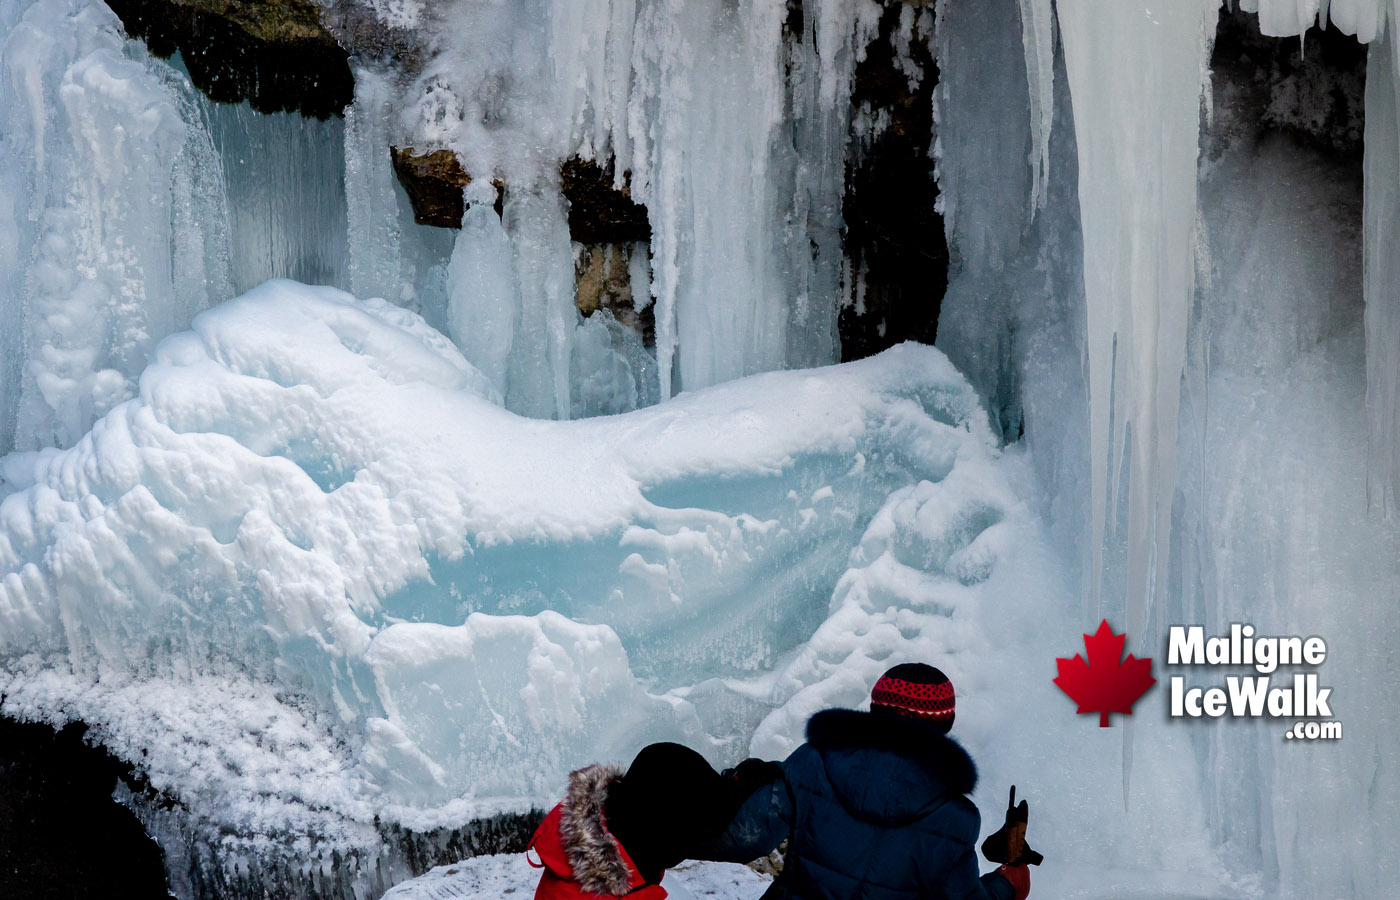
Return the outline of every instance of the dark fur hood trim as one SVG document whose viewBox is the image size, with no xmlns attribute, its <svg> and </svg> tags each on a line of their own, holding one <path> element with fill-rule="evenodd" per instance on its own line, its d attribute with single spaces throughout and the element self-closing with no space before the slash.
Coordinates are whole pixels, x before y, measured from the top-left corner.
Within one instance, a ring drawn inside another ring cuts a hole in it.
<svg viewBox="0 0 1400 900">
<path fill-rule="evenodd" d="M 870 748 L 890 751 L 917 763 L 953 791 L 963 794 L 971 793 L 977 781 L 976 768 L 969 754 L 955 741 L 932 726 L 905 716 L 841 709 L 832 709 L 817 713 L 808 721 L 807 732 L 808 743 L 819 751 Z"/>
<path fill-rule="evenodd" d="M 627 894 L 631 888 L 632 869 L 625 859 L 620 845 L 606 827 L 604 812 L 609 787 L 624 776 L 623 769 L 612 765 L 594 764 L 570 773 L 570 780 L 560 819 L 560 839 L 574 876 L 584 891 L 619 896 Z"/>
</svg>

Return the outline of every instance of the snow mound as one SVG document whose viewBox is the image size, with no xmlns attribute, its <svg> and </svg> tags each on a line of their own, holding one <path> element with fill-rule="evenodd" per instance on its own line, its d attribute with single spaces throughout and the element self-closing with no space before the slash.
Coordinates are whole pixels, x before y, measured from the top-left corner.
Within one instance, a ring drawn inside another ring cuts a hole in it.
<svg viewBox="0 0 1400 900">
<path fill-rule="evenodd" d="M 877 672 L 900 659 L 978 649 L 978 594 L 1030 520 L 997 471 L 1001 461 L 974 393 L 938 350 L 909 344 L 857 364 L 755 376 L 625 415 L 570 422 L 531 421 L 504 410 L 490 382 L 413 312 L 329 289 L 276 280 L 209 311 L 159 346 L 134 398 L 117 406 L 69 450 L 7 456 L 0 513 L 0 683 L 6 713 L 56 722 L 82 718 L 101 741 L 140 766 L 154 787 L 209 815 L 255 850 L 259 835 L 314 834 L 330 848 L 373 844 L 373 818 L 422 830 L 553 803 L 570 768 L 601 759 L 627 760 L 649 740 L 683 740 L 723 764 L 757 751 L 776 756 L 800 741 L 806 715 L 823 704 L 859 704 Z"/>
</svg>

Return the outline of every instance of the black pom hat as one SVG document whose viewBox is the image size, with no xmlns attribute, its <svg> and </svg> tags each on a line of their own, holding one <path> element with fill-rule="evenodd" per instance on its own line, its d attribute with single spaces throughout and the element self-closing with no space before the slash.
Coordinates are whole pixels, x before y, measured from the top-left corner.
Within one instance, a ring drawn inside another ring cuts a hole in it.
<svg viewBox="0 0 1400 900">
<path fill-rule="evenodd" d="M 946 733 L 952 726 L 955 716 L 955 695 L 952 683 L 938 668 L 921 663 L 905 663 L 891 668 L 876 682 L 871 693 L 871 712 L 894 713 L 930 723 Z"/>
</svg>

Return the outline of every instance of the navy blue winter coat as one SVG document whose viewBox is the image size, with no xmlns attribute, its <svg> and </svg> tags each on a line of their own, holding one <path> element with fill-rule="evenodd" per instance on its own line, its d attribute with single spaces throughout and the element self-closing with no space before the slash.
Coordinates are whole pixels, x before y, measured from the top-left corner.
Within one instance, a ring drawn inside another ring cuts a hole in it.
<svg viewBox="0 0 1400 900">
<path fill-rule="evenodd" d="M 1011 900 L 1015 892 L 1007 879 L 995 872 L 980 877 L 975 847 L 980 828 L 979 812 L 966 796 L 975 786 L 976 772 L 971 758 L 956 742 L 923 722 L 900 716 L 838 709 L 818 713 L 808 722 L 807 740 L 781 764 L 781 775 L 768 780 L 742 803 L 728 830 L 701 857 L 745 863 L 770 852 L 786 837 L 790 839 L 783 871 L 763 897 L 770 900 Z"/>
</svg>

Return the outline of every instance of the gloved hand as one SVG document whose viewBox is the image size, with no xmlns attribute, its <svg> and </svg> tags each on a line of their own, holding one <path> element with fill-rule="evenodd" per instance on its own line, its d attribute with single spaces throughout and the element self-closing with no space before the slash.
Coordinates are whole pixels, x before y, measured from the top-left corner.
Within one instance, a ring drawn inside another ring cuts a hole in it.
<svg viewBox="0 0 1400 900">
<path fill-rule="evenodd" d="M 1015 785 L 1010 789 L 1010 799 L 1003 827 L 984 841 L 982 851 L 985 858 L 992 862 L 1004 863 L 1011 866 L 1040 865 L 1043 861 L 1043 856 L 1030 848 L 1026 843 L 1025 838 L 1028 820 L 1028 803 L 1023 799 L 1018 806 L 1015 801 Z"/>
<path fill-rule="evenodd" d="M 720 776 L 733 783 L 735 795 L 740 798 L 746 798 L 759 788 L 782 776 L 781 764 L 749 757 L 733 768 L 724 770 Z"/>
<path fill-rule="evenodd" d="M 1027 900 L 1030 889 L 1030 881 L 1029 868 L 1025 865 L 1010 866 L 1003 864 L 996 871 L 1008 880 L 1014 890 L 1014 900 Z"/>
</svg>

